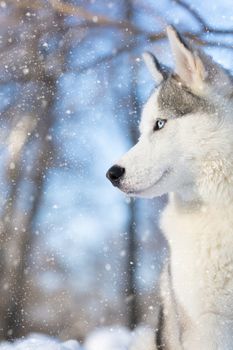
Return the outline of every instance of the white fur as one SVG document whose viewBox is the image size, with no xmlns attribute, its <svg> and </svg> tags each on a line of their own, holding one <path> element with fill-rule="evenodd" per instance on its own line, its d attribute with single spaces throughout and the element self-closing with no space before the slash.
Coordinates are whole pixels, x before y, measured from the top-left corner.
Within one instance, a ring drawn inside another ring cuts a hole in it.
<svg viewBox="0 0 233 350">
<path fill-rule="evenodd" d="M 212 83 L 204 73 L 211 69 L 214 63 L 208 59 L 201 60 L 200 56 L 188 50 L 179 42 L 179 38 L 172 32 L 168 32 L 176 58 L 176 70 L 184 81 L 188 75 L 192 77 L 190 87 L 194 93 L 201 95 L 202 87 L 207 87 L 203 93 L 208 98 L 215 104 L 216 110 L 212 113 L 195 113 L 179 118 L 169 119 L 163 129 L 153 132 L 153 127 L 156 119 L 163 118 L 157 104 L 157 99 L 160 87 L 153 93 L 144 108 L 140 127 L 141 135 L 139 142 L 117 163 L 125 168 L 125 174 L 119 187 L 125 192 L 136 196 L 151 197 L 169 193 L 169 203 L 162 216 L 161 227 L 169 242 L 171 253 L 170 259 L 171 265 L 172 285 L 176 301 L 184 311 L 187 321 L 180 337 L 180 348 L 186 350 L 233 350 L 233 344 L 233 114 L 233 104 L 232 99 L 228 98 L 226 92 L 232 93 L 232 87 L 225 73 L 218 65 L 214 66 L 215 73 Z M 216 77 L 224 77 L 224 89 L 215 94 L 216 90 Z M 185 58 L 190 63 L 189 72 L 184 65 Z M 168 349 L 178 350 L 177 346 L 172 346 Z M 196 87 L 201 78 L 200 89 Z"/>
<path fill-rule="evenodd" d="M 156 346 L 154 341 L 155 337 L 155 333 L 154 330 L 146 326 L 140 325 L 142 326 L 137 327 L 132 334 L 131 345 L 130 343 L 129 350 L 156 350 Z"/>
<path fill-rule="evenodd" d="M 224 205 L 220 206 L 213 203 L 207 205 L 195 203 L 185 203 L 174 195 L 163 214 L 161 222 L 161 226 L 167 238 L 171 248 L 171 269 L 174 293 L 176 297 L 176 301 L 182 306 L 190 322 L 187 326 L 186 332 L 182 336 L 184 343 L 184 349 L 192 350 L 197 349 L 210 350 L 215 349 L 228 350 L 233 349 L 233 230 L 233 205 Z"/>
<path fill-rule="evenodd" d="M 163 80 L 163 76 L 161 72 L 161 70 L 160 72 L 155 64 L 154 60 L 154 56 L 148 52 L 144 52 L 146 53 L 143 53 L 143 58 L 153 78 L 158 82 L 162 82 Z"/>
</svg>

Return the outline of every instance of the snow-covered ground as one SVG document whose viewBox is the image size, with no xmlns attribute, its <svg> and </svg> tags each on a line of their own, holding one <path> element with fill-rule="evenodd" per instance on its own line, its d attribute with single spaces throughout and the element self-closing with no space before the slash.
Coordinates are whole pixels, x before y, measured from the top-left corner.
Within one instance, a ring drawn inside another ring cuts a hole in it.
<svg viewBox="0 0 233 350">
<path fill-rule="evenodd" d="M 55 339 L 49 337 L 45 335 L 39 334 L 32 334 L 27 337 L 27 338 L 20 340 L 18 340 L 13 343 L 4 342 L 0 343 L 0 350 L 80 350 L 82 349 L 78 343 L 78 342 L 74 340 L 70 340 L 66 342 L 60 343 Z"/>
<path fill-rule="evenodd" d="M 0 350 L 155 350 L 154 339 L 154 331 L 147 327 L 138 327 L 135 332 L 131 332 L 127 329 L 123 327 L 118 327 L 117 326 L 110 328 L 101 328 L 94 331 L 88 336 L 85 342 L 82 346 L 75 340 L 70 340 L 62 343 L 55 339 L 42 334 L 30 334 L 27 338 L 18 340 L 13 343 L 4 342 L 0 343 Z"/>
<path fill-rule="evenodd" d="M 0 350 L 81 350 L 81 348 L 77 341 L 73 340 L 69 340 L 69 341 L 63 343 L 59 343 L 57 340 L 41 334 L 32 334 L 27 337 L 27 338 L 20 340 L 18 340 L 13 343 L 4 342 L 0 343 Z"/>
</svg>

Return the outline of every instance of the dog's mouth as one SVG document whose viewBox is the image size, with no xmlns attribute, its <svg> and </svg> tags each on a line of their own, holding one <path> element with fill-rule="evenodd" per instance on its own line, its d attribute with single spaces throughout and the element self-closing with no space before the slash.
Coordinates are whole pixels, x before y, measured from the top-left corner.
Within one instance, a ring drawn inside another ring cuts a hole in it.
<svg viewBox="0 0 233 350">
<path fill-rule="evenodd" d="M 142 189 L 138 190 L 129 190 L 126 188 L 119 188 L 123 191 L 128 195 L 131 196 L 137 195 L 141 195 L 149 191 L 157 185 L 161 183 L 171 172 L 171 169 L 166 169 L 159 178 L 158 180 L 157 180 L 151 185 Z"/>
</svg>

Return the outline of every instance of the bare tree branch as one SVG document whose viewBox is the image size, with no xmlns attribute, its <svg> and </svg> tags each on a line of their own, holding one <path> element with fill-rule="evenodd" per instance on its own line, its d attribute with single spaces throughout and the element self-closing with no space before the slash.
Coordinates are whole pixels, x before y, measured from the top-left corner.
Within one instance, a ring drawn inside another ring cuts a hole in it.
<svg viewBox="0 0 233 350">
<path fill-rule="evenodd" d="M 102 56 L 98 58 L 93 62 L 87 65 L 84 65 L 79 68 L 72 70 L 79 74 L 81 74 L 85 72 L 90 69 L 93 69 L 112 60 L 116 58 L 120 55 L 127 52 L 131 52 L 136 49 L 139 45 L 140 44 L 133 43 L 132 44 L 128 44 L 121 47 L 116 50 L 115 52 Z M 219 48 L 233 50 L 233 44 L 229 44 L 216 41 L 210 41 L 203 39 L 202 39 L 197 36 L 190 33 L 182 33 L 184 36 L 188 38 L 193 40 L 196 44 L 206 47 L 217 47 Z M 165 33 L 161 33 L 161 35 L 149 37 L 149 40 L 154 41 L 165 39 L 166 37 Z M 67 72 L 71 69 L 66 69 Z"/>
<path fill-rule="evenodd" d="M 214 28 L 207 24 L 203 17 L 193 8 L 192 4 L 189 4 L 187 3 L 183 0 L 173 0 L 171 1 L 177 4 L 183 8 L 194 18 L 195 18 L 201 27 L 202 32 L 204 33 L 223 34 L 233 34 L 233 29 L 224 29 Z"/>
<path fill-rule="evenodd" d="M 209 26 L 208 26 L 206 22 L 200 15 L 193 7 L 192 4 L 187 4 L 185 1 L 181 0 L 173 0 L 171 1 L 177 4 L 183 8 L 193 16 L 191 17 L 194 17 L 200 25 L 203 32 L 208 31 Z"/>
</svg>

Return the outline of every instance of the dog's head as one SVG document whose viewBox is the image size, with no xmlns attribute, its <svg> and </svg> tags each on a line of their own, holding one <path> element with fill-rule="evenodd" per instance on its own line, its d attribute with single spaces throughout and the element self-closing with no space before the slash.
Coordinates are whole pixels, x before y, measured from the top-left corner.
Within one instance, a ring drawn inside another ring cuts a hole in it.
<svg viewBox="0 0 233 350">
<path fill-rule="evenodd" d="M 183 40 L 173 27 L 168 27 L 167 31 L 169 40 L 175 61 L 175 69 L 172 73 L 168 68 L 161 66 L 153 54 L 145 53 L 144 58 L 147 65 L 158 85 L 144 106 L 140 128 L 141 135 L 137 144 L 131 149 L 106 173 L 112 184 L 131 196 L 154 197 L 170 192 L 178 192 L 184 195 L 196 191 L 205 171 L 210 178 L 209 170 L 206 170 L 206 165 L 209 161 L 211 167 L 221 151 L 221 140 L 226 137 L 229 129 L 227 122 L 228 111 L 226 109 L 232 93 L 232 82 L 226 71 L 201 51 L 193 48 Z"/>
</svg>

